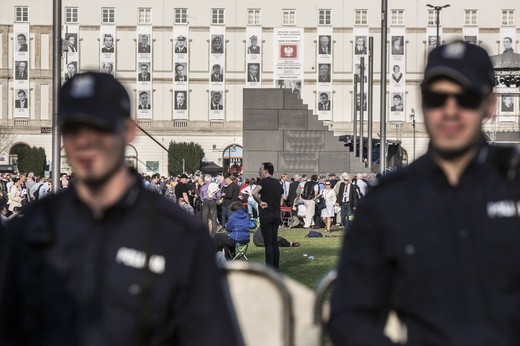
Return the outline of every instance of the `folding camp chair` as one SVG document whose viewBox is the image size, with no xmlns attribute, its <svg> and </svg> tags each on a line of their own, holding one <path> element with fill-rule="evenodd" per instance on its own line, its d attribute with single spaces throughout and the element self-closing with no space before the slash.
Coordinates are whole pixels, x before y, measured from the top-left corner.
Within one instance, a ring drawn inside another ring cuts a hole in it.
<svg viewBox="0 0 520 346">
<path fill-rule="evenodd" d="M 248 260 L 246 253 L 248 248 L 249 242 L 244 244 L 245 243 L 238 243 L 238 241 L 235 245 L 235 256 L 231 259 L 234 260 L 243 259 Z"/>
<path fill-rule="evenodd" d="M 289 226 L 291 219 L 291 215 L 292 211 L 291 207 L 281 207 L 280 210 L 280 215 L 282 222 L 282 226 L 285 227 L 289 227 Z"/>
</svg>

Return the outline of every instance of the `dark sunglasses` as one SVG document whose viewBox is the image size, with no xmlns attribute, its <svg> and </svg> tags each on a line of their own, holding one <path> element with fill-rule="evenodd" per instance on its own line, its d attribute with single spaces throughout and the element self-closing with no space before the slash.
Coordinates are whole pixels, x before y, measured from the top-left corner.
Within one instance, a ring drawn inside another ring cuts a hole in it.
<svg viewBox="0 0 520 346">
<path fill-rule="evenodd" d="M 331 186 L 331 184 L 324 184 L 327 186 Z"/>
<path fill-rule="evenodd" d="M 464 108 L 469 109 L 477 109 L 481 104 L 484 98 L 483 96 L 477 93 L 466 91 L 462 93 L 458 94 L 448 93 L 442 93 L 426 90 L 422 91 L 423 100 L 423 104 L 425 108 L 435 108 L 443 106 L 446 102 L 449 97 L 454 97 L 459 105 Z"/>
</svg>

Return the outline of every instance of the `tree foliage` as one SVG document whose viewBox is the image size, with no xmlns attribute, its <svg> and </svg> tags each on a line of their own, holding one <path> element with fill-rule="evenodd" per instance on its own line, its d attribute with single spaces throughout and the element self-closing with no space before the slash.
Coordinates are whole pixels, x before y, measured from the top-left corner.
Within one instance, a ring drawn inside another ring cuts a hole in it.
<svg viewBox="0 0 520 346">
<path fill-rule="evenodd" d="M 23 146 L 18 153 L 18 168 L 19 172 L 26 173 L 33 172 L 37 176 L 43 176 L 46 163 L 46 156 L 44 148 L 40 147 L 33 147 Z"/>
<path fill-rule="evenodd" d="M 170 176 L 177 175 L 183 173 L 183 158 L 185 161 L 185 169 L 187 173 L 193 173 L 196 171 L 201 169 L 201 164 L 205 154 L 201 145 L 193 142 L 188 143 L 184 142 L 176 143 L 172 141 L 169 145 L 168 166 L 168 172 Z"/>
</svg>

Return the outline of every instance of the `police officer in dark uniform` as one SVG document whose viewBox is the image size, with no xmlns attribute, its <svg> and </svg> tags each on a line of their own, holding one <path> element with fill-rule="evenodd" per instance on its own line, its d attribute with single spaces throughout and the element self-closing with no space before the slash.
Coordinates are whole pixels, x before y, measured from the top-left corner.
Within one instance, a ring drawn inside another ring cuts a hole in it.
<svg viewBox="0 0 520 346">
<path fill-rule="evenodd" d="M 155 193 L 145 188 L 137 172 L 130 170 L 125 163 L 124 149 L 136 136 L 136 125 L 130 116 L 130 98 L 123 86 L 109 74 L 89 72 L 75 76 L 65 83 L 60 91 L 59 116 L 64 148 L 75 175 L 75 181 L 66 191 L 34 203 L 8 230 L 8 245 L 2 243 L 0 270 L 0 284 L 0 345 L 237 345 L 239 338 L 215 262 L 213 249 L 205 227 L 191 218 L 177 206 Z"/>
<path fill-rule="evenodd" d="M 486 51 L 479 47 L 459 41 L 436 48 L 430 53 L 421 89 L 425 125 L 430 138 L 429 151 L 405 169 L 384 178 L 374 191 L 361 201 L 356 213 L 351 232 L 346 235 L 338 270 L 339 274 L 331 300 L 330 334 L 335 345 L 393 345 L 382 332 L 390 310 L 394 311 L 407 328 L 407 345 L 520 345 L 520 181 L 517 164 L 518 154 L 515 150 L 493 148 L 482 137 L 482 123 L 494 114 L 496 102 L 493 67 Z"/>
</svg>

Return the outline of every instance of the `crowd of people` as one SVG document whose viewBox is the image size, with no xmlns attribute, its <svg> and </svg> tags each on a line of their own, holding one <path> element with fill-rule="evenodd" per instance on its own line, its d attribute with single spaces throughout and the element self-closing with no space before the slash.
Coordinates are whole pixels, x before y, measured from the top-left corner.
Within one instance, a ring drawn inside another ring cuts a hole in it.
<svg viewBox="0 0 520 346">
<path fill-rule="evenodd" d="M 250 218 L 258 218 L 259 207 L 253 196 L 253 192 L 260 178 L 243 178 L 241 174 L 225 176 L 221 174 L 215 176 L 205 175 L 199 171 L 192 174 L 183 174 L 171 177 L 160 176 L 159 172 L 151 175 L 141 174 L 144 186 L 182 207 L 187 212 L 201 219 L 212 235 L 223 229 L 232 212 L 230 207 L 233 202 L 240 202 Z M 332 225 L 348 227 L 350 218 L 358 200 L 368 192 L 368 187 L 376 184 L 376 176 L 369 173 L 360 173 L 353 176 L 344 172 L 338 180 L 335 173 L 318 175 L 295 174 L 290 180 L 285 173 L 280 175 L 279 182 L 283 189 L 283 199 L 282 206 L 292 208 L 290 227 L 317 228 L 325 228 L 326 232 L 330 231 Z M 32 172 L 20 174 L 6 173 L 0 176 L 0 204 L 3 220 L 15 213 L 25 204 L 45 197 L 52 193 L 52 180 L 46 176 L 36 176 Z M 60 190 L 68 188 L 73 175 L 63 173 L 60 179 Z M 316 203 L 322 197 L 324 198 L 326 207 L 316 208 Z M 309 195 L 309 188 L 314 192 Z"/>
<path fill-rule="evenodd" d="M 347 230 L 357 203 L 377 182 L 377 176 L 370 173 L 359 173 L 354 175 L 344 172 L 339 179 L 335 173 L 326 174 L 296 174 L 290 178 L 284 173 L 277 178 L 283 190 L 282 207 L 291 207 L 292 211 L 289 226 L 293 228 L 302 227 L 306 229 L 315 228 L 325 228 L 325 232 L 329 232 L 332 226 L 343 226 Z M 145 187 L 162 195 L 174 202 L 178 202 L 182 198 L 181 203 L 186 211 L 202 220 L 211 235 L 224 228 L 231 214 L 231 204 L 239 201 L 250 218 L 258 218 L 259 212 L 259 206 L 253 196 L 253 192 L 261 178 L 244 178 L 241 174 L 225 176 L 221 174 L 214 176 L 197 173 L 189 175 L 185 174 L 167 178 L 157 173 L 152 175 L 143 175 Z M 322 197 L 326 203 L 319 203 Z"/>
</svg>

